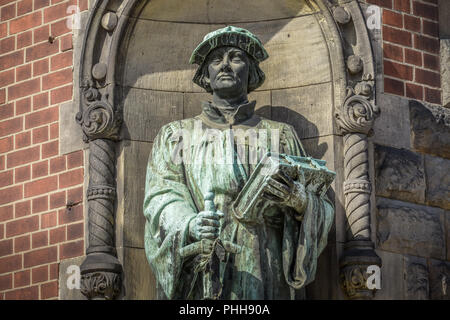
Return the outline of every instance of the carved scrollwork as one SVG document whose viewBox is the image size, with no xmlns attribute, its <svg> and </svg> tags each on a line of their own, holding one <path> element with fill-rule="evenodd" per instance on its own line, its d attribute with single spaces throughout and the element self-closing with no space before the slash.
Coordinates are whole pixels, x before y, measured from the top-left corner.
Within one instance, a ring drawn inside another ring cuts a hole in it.
<svg viewBox="0 0 450 320">
<path fill-rule="evenodd" d="M 116 298 L 120 293 L 121 288 L 122 284 L 121 273 L 105 272 L 95 272 L 93 273 L 83 274 L 81 278 L 81 292 L 89 299 L 94 299 L 99 298 L 103 299 L 112 300 Z"/>
<path fill-rule="evenodd" d="M 367 283 L 368 275 L 366 271 L 368 265 L 351 265 L 342 269 L 340 275 L 340 281 L 342 289 L 344 290 L 350 299 L 368 299 L 372 298 L 373 293 L 368 289 L 366 283 Z"/>
<path fill-rule="evenodd" d="M 347 90 L 347 94 L 342 107 L 335 115 L 339 126 L 343 134 L 344 133 L 362 133 L 367 135 L 371 130 L 374 122 L 380 112 L 379 108 L 368 100 L 367 97 L 361 94 L 356 94 L 353 88 L 349 87 Z M 365 90 L 369 90 L 366 87 Z"/>
</svg>

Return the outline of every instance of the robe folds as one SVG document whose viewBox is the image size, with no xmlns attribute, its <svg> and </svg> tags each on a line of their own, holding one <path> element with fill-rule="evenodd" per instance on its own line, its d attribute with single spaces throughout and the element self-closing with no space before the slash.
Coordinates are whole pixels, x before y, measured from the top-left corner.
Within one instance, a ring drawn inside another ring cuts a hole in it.
<svg viewBox="0 0 450 320">
<path fill-rule="evenodd" d="M 307 156 L 292 126 L 260 117 L 254 114 L 255 101 L 241 106 L 231 115 L 209 103 L 204 103 L 202 114 L 193 118 L 175 121 L 163 126 L 155 139 L 147 170 L 145 194 L 143 209 L 146 220 L 145 229 L 145 254 L 158 282 L 158 287 L 167 299 L 199 299 L 203 297 L 202 275 L 195 276 L 196 262 L 195 256 L 185 257 L 180 256 L 180 249 L 192 243 L 189 234 L 189 223 L 205 206 L 204 194 L 213 191 L 215 207 L 226 215 L 221 219 L 220 239 L 234 244 L 239 250 L 235 252 L 226 252 L 226 260 L 220 263 L 220 278 L 222 285 L 221 299 L 289 299 L 297 297 L 307 284 L 314 280 L 318 257 L 326 246 L 328 233 L 334 218 L 334 208 L 326 197 L 307 192 L 308 201 L 301 222 L 294 217 L 299 214 L 295 209 L 269 201 L 255 208 L 258 219 L 251 222 L 239 222 L 232 212 L 231 206 L 263 155 L 271 151 L 297 156 Z"/>
</svg>

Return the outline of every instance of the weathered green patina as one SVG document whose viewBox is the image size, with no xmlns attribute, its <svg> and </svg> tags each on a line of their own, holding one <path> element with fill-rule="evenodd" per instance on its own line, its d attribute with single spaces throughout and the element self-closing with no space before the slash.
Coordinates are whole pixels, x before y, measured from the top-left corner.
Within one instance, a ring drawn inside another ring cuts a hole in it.
<svg viewBox="0 0 450 320">
<path fill-rule="evenodd" d="M 318 257 L 327 244 L 327 236 L 333 221 L 334 209 L 322 191 L 309 188 L 304 178 L 281 170 L 268 172 L 259 192 L 245 193 L 256 180 L 254 173 L 260 160 L 269 152 L 302 157 L 307 156 L 292 126 L 260 117 L 254 113 L 255 102 L 247 102 L 247 88 L 252 72 L 249 68 L 252 55 L 244 48 L 225 42 L 222 48 L 218 47 L 211 51 L 204 62 L 208 67 L 205 77 L 213 92 L 213 101 L 203 103 L 203 113 L 193 118 L 172 122 L 163 126 L 155 140 L 148 166 L 144 204 L 145 225 L 145 249 L 147 257 L 164 295 L 170 299 L 291 299 L 302 297 L 304 286 L 314 280 Z M 258 197 L 257 204 L 247 209 L 250 219 L 243 219 L 232 207 L 239 208 L 237 201 L 246 200 L 253 196 Z M 331 172 L 316 164 L 319 174 L 314 177 L 316 187 L 323 181 L 329 185 Z"/>
</svg>

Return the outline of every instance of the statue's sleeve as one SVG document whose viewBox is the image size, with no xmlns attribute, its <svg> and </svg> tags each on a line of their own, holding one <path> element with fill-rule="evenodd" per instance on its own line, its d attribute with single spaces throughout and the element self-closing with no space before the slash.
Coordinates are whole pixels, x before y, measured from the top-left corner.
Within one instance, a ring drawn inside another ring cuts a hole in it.
<svg viewBox="0 0 450 320">
<path fill-rule="evenodd" d="M 334 209 L 332 204 L 326 196 L 321 197 L 314 193 L 307 191 L 308 202 L 301 223 L 294 218 L 295 210 L 290 208 L 292 214 L 285 215 L 283 238 L 283 268 L 286 281 L 293 289 L 300 289 L 314 280 L 317 266 L 317 259 L 327 245 L 327 240 L 328 234 L 334 219 Z M 307 156 L 298 137 L 295 131 L 291 126 L 287 125 L 282 131 L 281 138 L 284 153 L 296 156 Z"/>
<path fill-rule="evenodd" d="M 197 212 L 185 179 L 184 168 L 182 162 L 176 160 L 176 153 L 179 148 L 177 134 L 178 129 L 173 123 L 162 127 L 154 141 L 151 157 L 148 161 L 143 209 L 146 220 L 145 229 L 145 253 L 156 278 L 168 299 L 174 298 L 177 286 L 181 285 L 180 275 L 183 262 L 178 250 L 187 244 L 189 222 L 196 216 Z"/>
</svg>

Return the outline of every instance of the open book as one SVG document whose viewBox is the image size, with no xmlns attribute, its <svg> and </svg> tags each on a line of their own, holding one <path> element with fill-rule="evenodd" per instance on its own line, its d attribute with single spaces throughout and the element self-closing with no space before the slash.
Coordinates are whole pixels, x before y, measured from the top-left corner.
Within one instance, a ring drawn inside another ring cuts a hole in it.
<svg viewBox="0 0 450 320">
<path fill-rule="evenodd" d="M 324 160 L 320 160 L 309 157 L 301 157 L 269 152 L 261 159 L 254 171 L 234 202 L 232 206 L 233 213 L 238 220 L 245 222 L 257 221 L 255 216 L 259 210 L 254 210 L 254 208 L 260 205 L 262 201 L 269 201 L 262 197 L 268 179 L 275 175 L 280 170 L 293 180 L 302 183 L 305 187 L 306 191 L 312 192 L 320 196 L 324 196 L 335 177 L 336 173 L 326 168 Z"/>
</svg>

